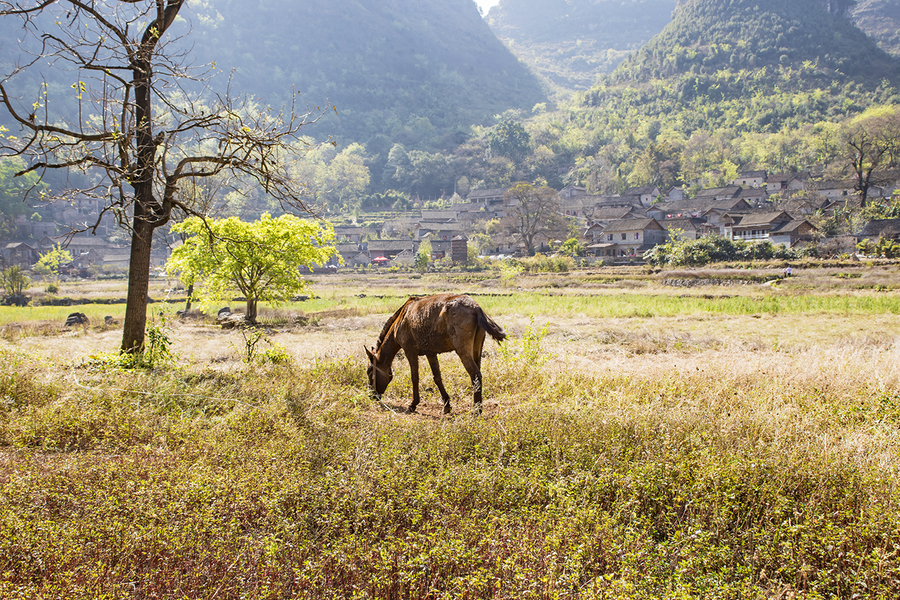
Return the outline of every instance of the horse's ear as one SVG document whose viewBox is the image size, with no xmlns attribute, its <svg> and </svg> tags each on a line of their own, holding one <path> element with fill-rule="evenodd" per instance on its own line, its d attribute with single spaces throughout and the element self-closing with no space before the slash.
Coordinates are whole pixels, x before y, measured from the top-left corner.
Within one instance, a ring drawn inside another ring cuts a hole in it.
<svg viewBox="0 0 900 600">
<path fill-rule="evenodd" d="M 369 348 L 364 346 L 368 358 L 372 361 L 376 360 L 374 355 L 370 350 Z"/>
</svg>

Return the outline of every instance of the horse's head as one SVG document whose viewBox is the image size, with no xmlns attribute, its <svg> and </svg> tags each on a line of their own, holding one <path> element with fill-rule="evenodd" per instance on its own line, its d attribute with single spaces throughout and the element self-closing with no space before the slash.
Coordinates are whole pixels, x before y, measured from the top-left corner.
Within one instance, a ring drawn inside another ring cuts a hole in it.
<svg viewBox="0 0 900 600">
<path fill-rule="evenodd" d="M 375 353 L 366 347 L 366 353 L 369 359 L 369 365 L 367 369 L 368 384 L 373 397 L 380 398 L 393 378 L 391 363 L 384 365 L 380 365 L 380 351 L 376 350 Z"/>
</svg>

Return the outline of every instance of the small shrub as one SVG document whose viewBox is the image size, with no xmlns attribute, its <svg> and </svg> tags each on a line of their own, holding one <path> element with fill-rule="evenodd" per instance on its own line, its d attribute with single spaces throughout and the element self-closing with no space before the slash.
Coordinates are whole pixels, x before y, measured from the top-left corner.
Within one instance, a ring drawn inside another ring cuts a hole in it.
<svg viewBox="0 0 900 600">
<path fill-rule="evenodd" d="M 505 287 L 511 287 L 515 282 L 516 277 L 524 271 L 524 269 L 518 262 L 512 261 L 503 261 L 500 266 L 501 275 L 500 278 L 501 284 Z"/>
<path fill-rule="evenodd" d="M 255 327 L 247 327 L 241 329 L 241 333 L 244 340 L 244 355 L 243 359 L 245 363 L 251 363 L 257 353 L 257 345 L 266 337 L 263 331 Z"/>
<path fill-rule="evenodd" d="M 281 344 L 274 343 L 267 339 L 269 347 L 259 354 L 260 358 L 264 361 L 274 364 L 287 364 L 291 363 L 292 359 L 291 355 L 287 351 Z"/>
<path fill-rule="evenodd" d="M 500 344 L 500 354 L 504 361 L 508 363 L 515 361 L 520 361 L 530 366 L 542 367 L 552 358 L 551 354 L 546 353 L 542 347 L 542 343 L 548 332 L 550 323 L 548 322 L 539 330 L 535 327 L 533 314 L 530 318 L 531 325 L 526 329 L 521 338 L 520 346 L 516 349 L 509 338 Z"/>
</svg>

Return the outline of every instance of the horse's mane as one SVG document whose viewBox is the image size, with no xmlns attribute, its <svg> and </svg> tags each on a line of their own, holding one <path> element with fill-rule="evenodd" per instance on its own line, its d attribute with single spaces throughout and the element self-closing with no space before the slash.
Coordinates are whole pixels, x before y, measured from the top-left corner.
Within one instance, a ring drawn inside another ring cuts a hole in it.
<svg viewBox="0 0 900 600">
<path fill-rule="evenodd" d="M 410 303 L 419 299 L 416 297 L 410 297 L 386 322 L 379 336 L 375 346 L 376 351 L 380 349 L 384 341 L 388 335 L 396 321 L 397 321 Z"/>
</svg>

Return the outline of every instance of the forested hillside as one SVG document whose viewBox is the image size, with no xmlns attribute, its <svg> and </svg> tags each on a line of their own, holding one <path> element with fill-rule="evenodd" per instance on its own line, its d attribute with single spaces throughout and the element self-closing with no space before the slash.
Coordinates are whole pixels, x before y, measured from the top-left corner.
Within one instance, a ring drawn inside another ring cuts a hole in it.
<svg viewBox="0 0 900 600">
<path fill-rule="evenodd" d="M 233 88 L 263 97 L 268 103 L 284 102 L 295 89 L 309 102 L 320 105 L 336 105 L 338 119 L 326 118 L 316 132 L 334 134 L 340 145 L 370 141 L 379 136 L 395 141 L 443 147 L 454 145 L 455 134 L 510 108 L 530 108 L 544 97 L 535 77 L 500 43 L 483 22 L 473 0 L 334 0 L 325 3 L 308 0 L 220 0 L 197 3 L 193 53 L 203 62 L 215 61 L 220 68 L 235 69 Z"/>
<path fill-rule="evenodd" d="M 834 3 L 817 0 L 687 0 L 680 4 L 671 23 L 658 35 L 617 69 L 617 78 L 642 81 L 685 73 L 707 75 L 773 66 L 796 69 L 800 85 L 838 80 L 865 83 L 898 76 L 898 65 L 869 38 L 850 22 L 848 10 L 852 2 L 840 0 Z"/>
<path fill-rule="evenodd" d="M 679 5 L 673 21 L 657 36 L 619 66 L 613 75 L 584 95 L 582 105 L 620 113 L 634 109 L 644 115 L 677 118 L 682 130 L 724 128 L 748 132 L 776 132 L 787 126 L 793 128 L 824 119 L 837 119 L 855 112 L 874 101 L 889 102 L 898 78 L 898 62 L 883 51 L 844 16 L 830 11 L 827 4 L 814 0 L 799 0 L 758 2 L 754 0 L 690 0 Z"/>
<path fill-rule="evenodd" d="M 550 147 L 558 156 L 573 155 L 575 166 L 566 182 L 584 184 L 600 191 L 615 191 L 629 185 L 713 185 L 727 180 L 741 169 L 795 170 L 802 169 L 832 169 L 837 177 L 841 163 L 840 135 L 844 124 L 871 107 L 897 104 L 898 63 L 851 23 L 844 6 L 811 0 L 690 0 L 679 5 L 672 22 L 662 32 L 590 90 L 579 95 L 562 113 L 535 119 L 530 129 L 537 139 L 557 139 Z"/>
<path fill-rule="evenodd" d="M 895 56 L 900 56 L 900 0 L 858 0 L 852 9 L 853 19 L 860 29 L 875 40 L 882 49 Z"/>
<path fill-rule="evenodd" d="M 494 115 L 510 109 L 530 109 L 545 97 L 536 77 L 499 42 L 482 19 L 473 0 L 334 0 L 324 3 L 307 0 L 200 0 L 187 4 L 181 24 L 173 36 L 173 51 L 186 54 L 178 61 L 190 65 L 216 64 L 209 92 L 248 94 L 270 105 L 281 105 L 300 92 L 301 102 L 328 108 L 329 114 L 308 131 L 322 138 L 332 135 L 341 146 L 359 142 L 388 144 L 387 140 L 434 148 L 453 148 L 472 124 L 488 124 Z M 16 60 L 24 60 L 14 40 L 22 37 L 20 20 L 8 18 L 0 19 L 3 72 L 11 71 Z M 65 92 L 79 76 L 59 69 L 43 69 L 57 102 L 68 102 L 67 112 L 78 113 L 73 94 Z M 22 95 L 32 95 L 41 84 L 38 80 L 19 80 Z"/>
<path fill-rule="evenodd" d="M 638 49 L 660 31 L 670 21 L 676 0 L 630 0 L 623 2 L 615 0 L 502 0 L 490 12 L 487 19 L 494 32 L 521 58 L 556 87 L 563 90 L 584 89 L 594 83 L 598 75 L 611 72 L 629 53 Z"/>
</svg>

